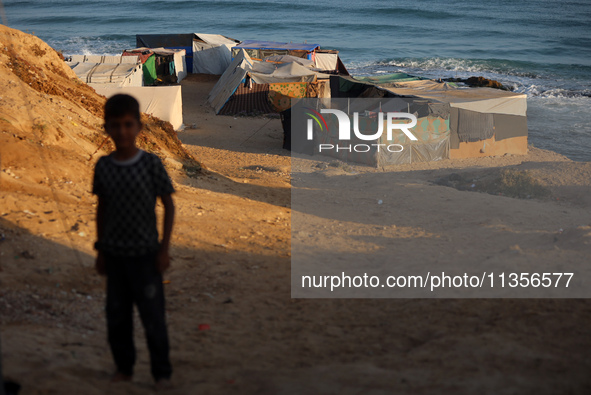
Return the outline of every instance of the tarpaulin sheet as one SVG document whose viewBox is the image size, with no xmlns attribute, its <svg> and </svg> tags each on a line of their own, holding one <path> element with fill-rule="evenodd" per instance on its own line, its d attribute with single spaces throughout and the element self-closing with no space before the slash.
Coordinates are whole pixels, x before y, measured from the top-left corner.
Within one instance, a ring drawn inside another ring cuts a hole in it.
<svg viewBox="0 0 591 395">
<path fill-rule="evenodd" d="M 241 83 L 232 96 L 218 114 L 223 115 L 250 114 L 267 114 L 277 112 L 271 105 L 269 101 L 269 84 L 252 84 L 251 88 Z"/>
<path fill-rule="evenodd" d="M 353 132 L 347 144 L 355 145 L 360 144 L 369 144 L 371 149 L 367 152 L 359 152 L 344 150 L 328 150 L 324 154 L 346 161 L 366 164 L 374 166 L 381 166 L 430 161 L 435 161 L 449 158 L 449 144 L 450 138 L 449 119 L 429 116 L 417 119 L 417 125 L 409 130 L 417 137 L 419 141 L 412 141 L 401 131 L 394 131 L 392 140 L 387 140 L 387 134 L 383 133 L 379 139 L 370 141 L 359 139 Z M 327 117 L 328 131 L 316 131 L 316 136 L 318 143 L 338 145 L 344 145 L 338 138 L 338 128 L 333 117 Z M 359 130 L 366 130 L 369 134 L 377 129 L 377 120 L 360 117 Z M 405 148 L 400 152 L 390 152 L 384 147 L 391 144 L 401 144 Z M 379 149 L 376 144 L 384 144 Z"/>
<path fill-rule="evenodd" d="M 140 59 L 137 55 L 133 56 L 111 55 L 71 55 L 72 62 L 79 62 L 102 63 L 108 63 L 112 64 L 121 63 L 127 63 L 136 64 L 140 62 Z"/>
<path fill-rule="evenodd" d="M 152 85 L 157 78 L 156 65 L 156 60 L 155 55 L 151 55 L 143 64 L 144 84 L 148 86 Z"/>
<path fill-rule="evenodd" d="M 73 70 L 82 81 L 94 87 L 97 85 L 103 85 L 115 87 L 128 86 L 142 86 L 143 73 L 141 65 L 124 63 L 118 63 L 114 64 L 102 63 L 81 62 L 70 65 Z"/>
<path fill-rule="evenodd" d="M 208 101 L 212 106 L 217 114 L 236 90 L 240 84 L 245 78 L 248 72 L 252 67 L 253 62 L 244 50 L 240 50 L 239 54 L 234 59 L 230 65 L 222 75 L 208 96 Z"/>
<path fill-rule="evenodd" d="M 291 107 L 291 98 L 302 98 L 306 97 L 308 83 L 296 82 L 291 83 L 275 83 L 269 84 L 269 100 L 272 106 L 279 112 L 283 111 Z"/>
<path fill-rule="evenodd" d="M 140 111 L 152 115 L 165 121 L 170 122 L 175 130 L 180 129 L 183 123 L 181 86 L 177 85 L 173 86 L 143 87 L 128 87 L 118 88 L 94 87 L 98 94 L 110 97 L 116 94 L 128 94 L 137 99 L 140 105 Z"/>
<path fill-rule="evenodd" d="M 137 49 L 125 50 L 124 49 L 122 56 L 125 57 L 131 57 L 135 56 L 139 57 L 141 63 L 143 64 L 149 57 L 153 55 L 153 53 L 150 49 L 146 48 L 135 48 Z"/>
<path fill-rule="evenodd" d="M 215 45 L 193 41 L 193 73 L 198 73 L 220 75 L 226 70 L 231 63 L 231 51 L 229 45 Z"/>
<path fill-rule="evenodd" d="M 296 50 L 313 51 L 320 46 L 318 44 L 292 43 L 287 43 L 268 41 L 250 40 L 246 40 L 233 48 L 252 49 L 273 49 Z"/>
<path fill-rule="evenodd" d="M 136 53 L 141 57 L 143 64 L 153 54 L 164 56 L 173 56 L 175 69 L 175 74 L 177 78 L 177 83 L 179 83 L 187 76 L 186 57 L 186 50 L 182 49 L 173 49 L 160 47 L 156 48 L 152 48 L 140 47 L 142 48 L 137 48 L 125 50 L 123 54 L 124 56 Z M 154 76 L 155 75 L 155 68 L 154 71 Z"/>
<path fill-rule="evenodd" d="M 184 47 L 191 46 L 194 36 L 193 32 L 186 34 L 136 34 L 136 47 L 143 47 L 154 48 L 163 47 L 167 48 Z"/>
<path fill-rule="evenodd" d="M 349 97 L 353 98 L 358 97 L 364 92 L 369 89 L 375 90 L 376 88 L 374 85 L 367 83 L 359 81 L 351 77 L 347 76 L 330 76 L 332 97 L 338 98 L 341 97 Z"/>
<path fill-rule="evenodd" d="M 527 103 L 525 94 L 516 93 L 490 88 L 481 87 L 479 88 L 457 88 L 449 84 L 428 80 L 422 81 L 414 81 L 395 83 L 391 86 L 382 86 L 386 89 L 398 95 L 407 96 L 415 96 L 449 103 L 453 107 L 485 113 L 494 113 L 526 116 Z"/>
<path fill-rule="evenodd" d="M 232 38 L 217 34 L 194 33 L 194 41 L 201 41 L 204 43 L 215 45 L 231 45 L 233 46 L 240 43 L 240 41 Z"/>
<path fill-rule="evenodd" d="M 317 69 L 328 71 L 336 71 L 338 62 L 338 55 L 330 53 L 316 53 L 314 56 L 314 62 Z"/>
<path fill-rule="evenodd" d="M 314 82 L 317 78 L 315 72 L 297 63 L 289 63 L 277 64 L 266 62 L 256 62 L 253 66 L 252 72 L 250 70 L 250 75 L 253 81 L 257 83 L 270 83 L 293 82 Z"/>
<path fill-rule="evenodd" d="M 449 122 L 450 128 L 450 149 L 458 149 L 460 142 L 458 134 L 458 129 L 459 109 L 452 107 L 450 109 L 450 124 Z"/>
<path fill-rule="evenodd" d="M 458 127 L 457 131 L 459 140 L 461 142 L 471 142 L 489 139 L 493 136 L 494 132 L 493 114 L 477 112 L 460 108 L 458 111 Z"/>
<path fill-rule="evenodd" d="M 275 55 L 269 56 L 264 58 L 263 61 L 268 62 L 280 63 L 284 63 L 295 62 L 305 67 L 313 67 L 315 63 L 311 60 L 290 55 Z"/>
<path fill-rule="evenodd" d="M 231 63 L 232 59 L 231 54 L 231 48 L 237 44 L 237 41 L 221 35 L 211 34 L 195 33 L 195 40 L 193 40 L 193 73 L 200 73 L 221 75 Z"/>
<path fill-rule="evenodd" d="M 361 81 L 375 84 L 379 85 L 392 83 L 412 81 L 425 80 L 425 78 L 414 76 L 405 73 L 399 72 L 401 73 L 384 74 L 380 75 L 376 75 L 364 77 L 356 77 L 356 79 Z"/>
<path fill-rule="evenodd" d="M 502 114 L 493 114 L 493 118 L 495 133 L 495 140 L 497 141 L 510 138 L 528 135 L 527 121 L 527 117 L 523 116 Z"/>
<path fill-rule="evenodd" d="M 187 34 L 136 34 L 136 47 L 160 48 L 159 47 L 178 49 L 184 49 L 186 52 L 185 56 L 186 58 L 186 70 L 192 70 L 193 66 L 193 49 L 192 45 L 193 43 L 194 33 Z"/>
</svg>

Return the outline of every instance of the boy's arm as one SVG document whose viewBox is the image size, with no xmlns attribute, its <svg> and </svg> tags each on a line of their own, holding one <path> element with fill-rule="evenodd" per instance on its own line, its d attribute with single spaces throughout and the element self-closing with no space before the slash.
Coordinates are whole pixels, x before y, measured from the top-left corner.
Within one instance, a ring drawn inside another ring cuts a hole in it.
<svg viewBox="0 0 591 395">
<path fill-rule="evenodd" d="M 101 235 L 103 234 L 104 224 L 104 200 L 99 195 L 96 215 L 97 235 L 97 241 L 96 245 L 100 245 L 101 239 Z M 106 274 L 104 258 L 99 246 L 95 267 L 98 274 L 102 275 Z"/>
<path fill-rule="evenodd" d="M 163 272 L 170 266 L 169 249 L 171 235 L 174 221 L 175 211 L 175 206 L 171 194 L 161 195 L 161 200 L 164 206 L 164 214 L 163 235 L 157 262 L 159 271 Z"/>
<path fill-rule="evenodd" d="M 98 199 L 97 210 L 96 214 L 97 236 L 97 242 L 101 243 L 100 242 L 101 236 L 103 232 L 104 226 L 104 203 L 103 199 L 99 195 Z"/>
</svg>

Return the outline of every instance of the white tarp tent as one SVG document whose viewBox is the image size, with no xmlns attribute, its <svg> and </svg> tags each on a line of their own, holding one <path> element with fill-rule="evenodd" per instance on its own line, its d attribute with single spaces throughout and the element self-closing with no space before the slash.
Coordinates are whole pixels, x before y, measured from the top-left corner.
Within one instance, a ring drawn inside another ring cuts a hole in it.
<svg viewBox="0 0 591 395">
<path fill-rule="evenodd" d="M 396 82 L 380 85 L 384 89 L 401 96 L 413 96 L 449 104 L 450 110 L 450 149 L 460 149 L 460 142 L 472 142 L 489 141 L 489 143 L 519 137 L 521 141 L 515 142 L 512 149 L 517 153 L 524 153 L 527 149 L 527 96 L 523 94 L 485 87 L 469 88 L 458 88 L 446 83 L 429 80 Z M 500 153 L 507 152 L 509 145 L 496 151 L 489 144 L 489 152 L 495 152 Z M 484 154 L 485 148 L 484 144 L 480 153 Z"/>
<path fill-rule="evenodd" d="M 338 60 L 338 54 L 334 53 L 315 53 L 314 59 L 315 67 L 320 70 L 327 71 L 332 71 L 337 70 Z"/>
<path fill-rule="evenodd" d="M 139 48 L 130 49 L 123 52 L 127 54 L 123 58 L 131 57 L 132 58 L 138 58 L 139 62 L 139 54 L 145 57 L 144 61 L 149 58 L 149 54 L 152 53 L 162 56 L 173 56 L 174 65 L 175 69 L 175 74 L 177 78 L 177 83 L 179 83 L 187 76 L 186 55 L 186 50 L 182 49 L 172 49 L 160 47 L 156 48 L 139 47 Z M 134 53 L 138 53 L 138 56 L 128 55 Z"/>
<path fill-rule="evenodd" d="M 527 106 L 527 95 L 519 93 L 510 92 L 502 90 L 483 87 L 484 88 L 456 88 L 444 82 L 438 82 L 430 80 L 418 80 L 416 81 L 407 81 L 380 86 L 398 95 L 408 96 L 413 95 L 448 103 L 452 107 L 475 111 L 482 113 L 491 113 L 526 116 Z"/>
<path fill-rule="evenodd" d="M 316 72 L 295 62 L 277 64 L 268 62 L 257 62 L 254 63 L 250 75 L 253 81 L 260 84 L 267 83 L 303 82 L 314 82 L 317 78 Z"/>
<path fill-rule="evenodd" d="M 172 86 L 136 87 L 95 87 L 96 93 L 106 96 L 107 98 L 117 94 L 127 94 L 132 96 L 137 99 L 140 105 L 140 111 L 149 114 L 166 121 L 170 122 L 175 130 L 179 130 L 183 124 L 182 106 L 181 85 L 176 85 Z"/>
<path fill-rule="evenodd" d="M 263 61 L 267 62 L 276 63 L 287 63 L 294 62 L 306 67 L 314 67 L 314 61 L 304 58 L 302 58 L 290 55 L 274 55 L 272 56 L 264 57 Z"/>
<path fill-rule="evenodd" d="M 239 51 L 230 65 L 222 75 L 208 96 L 208 102 L 212 105 L 217 115 L 224 106 L 236 91 L 240 84 L 245 82 L 260 84 L 285 83 L 292 82 L 316 82 L 319 74 L 314 71 L 295 62 L 277 64 L 268 62 L 253 61 L 243 48 Z"/>
<path fill-rule="evenodd" d="M 69 64 L 72 69 L 81 80 L 94 88 L 102 86 L 109 87 L 124 87 L 128 86 L 141 87 L 143 84 L 143 73 L 141 65 L 133 63 L 103 63 L 81 62 L 70 62 Z"/>
<path fill-rule="evenodd" d="M 223 74 L 232 61 L 231 48 L 236 45 L 239 41 L 221 35 L 211 34 L 195 33 L 195 37 L 193 40 L 193 73 L 213 74 L 218 75 Z"/>
<path fill-rule="evenodd" d="M 110 64 L 127 63 L 136 64 L 140 63 L 139 56 L 133 56 L 111 55 L 71 55 L 71 63 L 80 63 L 84 62 L 97 63 L 106 63 Z"/>
<path fill-rule="evenodd" d="M 177 78 L 177 83 L 179 83 L 187 76 L 186 57 L 186 50 L 182 49 L 171 49 L 165 48 L 159 47 L 161 48 L 151 48 L 150 50 L 156 54 L 165 55 L 173 55 L 174 62 L 175 66 L 175 71 Z"/>
<path fill-rule="evenodd" d="M 229 66 L 222 75 L 208 96 L 208 101 L 212 106 L 217 114 L 221 110 L 228 100 L 234 93 L 241 82 L 243 81 L 247 74 L 252 69 L 253 62 L 249 56 L 244 50 L 241 50 Z"/>
</svg>

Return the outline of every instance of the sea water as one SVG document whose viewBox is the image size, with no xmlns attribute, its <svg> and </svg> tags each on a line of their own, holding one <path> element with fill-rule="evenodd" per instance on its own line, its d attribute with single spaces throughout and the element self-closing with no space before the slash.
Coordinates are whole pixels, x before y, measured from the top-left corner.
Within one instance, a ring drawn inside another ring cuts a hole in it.
<svg viewBox="0 0 591 395">
<path fill-rule="evenodd" d="M 317 43 L 324 48 L 337 49 L 352 75 L 363 75 L 402 72 L 434 78 L 482 76 L 500 81 L 514 90 L 528 95 L 528 115 L 529 141 L 536 147 L 553 150 L 579 161 L 591 161 L 591 0 L 576 1 L 452 0 L 356 0 L 252 0 L 248 1 L 230 0 L 203 1 L 175 0 L 114 1 L 42 0 L 27 1 L 3 0 L 9 26 L 34 34 L 65 54 L 119 54 L 123 49 L 135 47 L 135 33 L 216 33 L 242 40 L 249 39 Z"/>
</svg>

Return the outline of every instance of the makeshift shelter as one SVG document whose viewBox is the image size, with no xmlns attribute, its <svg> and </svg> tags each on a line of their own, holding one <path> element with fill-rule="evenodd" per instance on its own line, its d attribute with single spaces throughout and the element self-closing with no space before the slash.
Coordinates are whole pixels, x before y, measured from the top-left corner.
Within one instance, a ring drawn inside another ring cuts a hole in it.
<svg viewBox="0 0 591 395">
<path fill-rule="evenodd" d="M 186 65 L 186 70 L 192 71 L 193 67 L 193 43 L 194 33 L 187 34 L 136 34 L 136 47 L 178 49 L 185 49 Z"/>
<path fill-rule="evenodd" d="M 215 34 L 193 33 L 186 34 L 140 34 L 136 35 L 136 47 L 176 49 L 185 49 L 186 67 L 187 72 L 215 74 L 222 74 L 231 61 L 230 48 L 241 41 L 224 36 Z"/>
<path fill-rule="evenodd" d="M 252 60 L 262 60 L 270 56 L 281 55 L 288 55 L 313 60 L 313 54 L 315 50 L 319 48 L 319 44 L 293 43 L 285 43 L 269 41 L 251 40 L 246 40 L 232 48 L 232 56 L 235 57 L 241 49 L 245 50 Z"/>
<path fill-rule="evenodd" d="M 330 97 L 328 80 L 318 81 L 318 73 L 295 62 L 277 64 L 266 62 L 259 62 L 252 59 L 245 50 L 241 50 L 220 78 L 210 93 L 208 100 L 217 114 L 230 114 L 259 112 L 266 113 L 282 111 L 289 105 L 291 98 L 312 97 Z"/>
<path fill-rule="evenodd" d="M 224 36 L 216 34 L 195 33 L 192 44 L 193 58 L 193 62 L 192 73 L 199 73 L 221 75 L 231 63 L 232 59 L 231 52 L 231 48 L 240 42 L 240 41 Z"/>
<path fill-rule="evenodd" d="M 295 62 L 283 63 L 276 64 L 265 62 L 254 62 L 250 74 L 253 81 L 260 84 L 265 83 L 301 82 L 314 82 L 317 78 L 317 73 Z"/>
<path fill-rule="evenodd" d="M 305 58 L 301 58 L 290 55 L 274 55 L 263 58 L 263 61 L 267 62 L 276 63 L 289 63 L 294 62 L 299 64 L 302 66 L 312 68 L 315 66 L 314 61 Z"/>
<path fill-rule="evenodd" d="M 186 65 L 186 51 L 182 49 L 150 48 L 142 47 L 123 51 L 123 56 L 139 56 L 140 60 L 143 65 L 144 77 L 144 85 L 154 85 L 178 83 L 187 76 Z"/>
<path fill-rule="evenodd" d="M 137 56 L 133 57 L 111 56 L 85 55 L 72 55 L 71 59 L 67 63 L 81 80 L 94 88 L 102 86 L 116 87 L 133 86 L 143 86 L 143 77 L 142 66 L 138 64 L 139 60 Z"/>
<path fill-rule="evenodd" d="M 334 50 L 326 50 L 316 49 L 313 57 L 315 69 L 323 72 L 324 73 L 344 75 L 350 75 L 346 68 L 344 64 L 338 55 L 338 51 Z"/>
<path fill-rule="evenodd" d="M 460 158 L 503 155 L 507 153 L 512 154 L 527 154 L 527 108 L 526 95 L 489 88 L 461 88 L 453 84 L 416 77 L 403 73 L 394 74 L 356 78 L 337 76 L 331 76 L 331 89 L 332 97 L 373 98 L 386 98 L 399 97 L 448 105 L 449 116 L 449 158 Z"/>
<path fill-rule="evenodd" d="M 458 88 L 452 85 L 428 80 L 424 81 L 418 80 L 398 83 L 385 89 L 399 96 L 413 96 L 449 104 L 450 108 L 450 128 L 451 132 L 450 147 L 450 158 L 461 158 L 483 156 L 493 156 L 507 154 L 527 154 L 527 95 L 490 88 Z"/>
<path fill-rule="evenodd" d="M 323 118 L 325 123 L 320 127 L 314 123 L 314 144 L 309 144 L 306 137 L 307 133 L 306 122 L 309 118 L 309 109 L 317 107 L 318 103 L 306 99 L 296 102 L 290 111 L 291 124 L 285 134 L 290 136 L 292 150 L 313 155 L 315 147 L 323 147 L 320 154 L 337 158 L 343 161 L 361 163 L 373 166 L 384 166 L 388 165 L 442 160 L 449 157 L 450 128 L 449 123 L 449 105 L 420 99 L 408 98 L 376 98 L 346 99 L 332 99 L 327 107 L 351 114 L 358 112 L 358 128 L 363 135 L 373 135 L 379 128 L 379 112 L 411 112 L 417 117 L 417 124 L 408 130 L 419 140 L 413 141 L 399 129 L 395 129 L 392 134 L 392 139 L 388 139 L 386 121 L 383 117 L 382 132 L 380 136 L 369 140 L 361 139 L 353 132 L 350 140 L 344 141 L 339 139 L 339 125 L 335 116 L 326 113 Z M 406 120 L 397 120 L 393 123 L 406 123 Z M 353 122 L 353 117 L 348 118 Z"/>
<path fill-rule="evenodd" d="M 88 62 L 93 63 L 100 63 L 117 64 L 121 63 L 136 64 L 140 63 L 140 60 L 138 56 L 128 56 L 124 57 L 120 55 L 70 55 L 70 63 Z"/>
<path fill-rule="evenodd" d="M 175 86 L 141 87 L 96 87 L 95 89 L 98 93 L 107 97 L 122 93 L 131 95 L 137 99 L 140 105 L 140 111 L 149 114 L 166 121 L 170 122 L 175 130 L 180 129 L 183 124 L 182 105 L 181 86 L 177 85 Z"/>
</svg>

